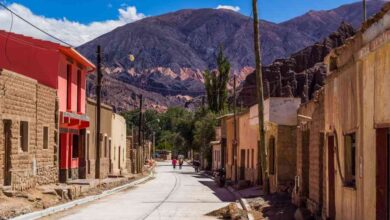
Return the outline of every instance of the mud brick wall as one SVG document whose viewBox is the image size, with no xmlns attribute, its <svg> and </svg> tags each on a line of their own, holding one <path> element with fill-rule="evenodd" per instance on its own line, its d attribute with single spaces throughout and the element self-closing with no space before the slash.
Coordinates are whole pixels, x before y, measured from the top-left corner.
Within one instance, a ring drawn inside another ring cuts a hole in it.
<svg viewBox="0 0 390 220">
<path fill-rule="evenodd" d="M 325 118 L 324 105 L 323 90 L 319 90 L 315 95 L 315 99 L 299 108 L 298 114 L 306 116 L 312 120 L 308 120 L 300 119 L 297 131 L 297 175 L 300 176 L 301 182 L 300 180 L 301 187 L 300 191 L 304 189 L 308 190 L 308 192 L 299 192 L 300 196 L 295 202 L 297 205 L 302 198 L 306 203 L 308 209 L 313 213 L 322 212 L 318 210 L 324 203 L 326 196 L 325 181 L 326 183 L 325 170 L 325 161 L 326 149 L 324 146 L 324 140 Z M 303 136 L 304 132 L 308 132 L 309 138 L 309 142 L 308 149 L 304 149 Z M 306 174 L 308 182 L 304 182 L 302 177 Z M 303 158 L 308 158 L 308 161 L 303 161 Z"/>
<path fill-rule="evenodd" d="M 57 182 L 57 166 L 55 154 L 56 150 L 55 129 L 55 112 L 56 92 L 55 90 L 39 84 L 34 80 L 15 73 L 3 70 L 0 75 L 0 84 L 5 84 L 5 92 L 3 96 L 0 96 L 1 107 L 0 111 L 1 127 L 3 127 L 3 120 L 11 120 L 11 171 L 12 188 L 16 190 L 25 190 L 33 187 L 37 184 L 43 184 Z M 21 121 L 28 121 L 28 150 L 24 152 L 20 146 L 20 127 Z M 0 132 L 2 169 L 0 173 L 4 173 L 4 165 L 3 161 L 4 157 L 4 133 L 2 128 Z M 43 126 L 47 126 L 49 129 L 48 149 L 43 149 Z"/>
<path fill-rule="evenodd" d="M 288 186 L 293 183 L 295 177 L 296 171 L 296 126 L 290 126 L 278 125 L 277 146 L 277 165 L 278 185 L 282 184 Z"/>
</svg>

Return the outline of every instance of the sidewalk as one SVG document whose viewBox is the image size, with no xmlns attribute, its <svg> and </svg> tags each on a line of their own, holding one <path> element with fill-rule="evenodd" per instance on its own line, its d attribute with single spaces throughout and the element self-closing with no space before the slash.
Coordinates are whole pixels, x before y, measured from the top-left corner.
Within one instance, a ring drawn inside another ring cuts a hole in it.
<svg viewBox="0 0 390 220">
<path fill-rule="evenodd" d="M 7 188 L 0 190 L 0 220 L 14 218 L 14 217 L 36 212 L 43 212 L 47 209 L 52 209 L 59 206 L 71 206 L 71 203 L 77 202 L 77 206 L 81 200 L 86 200 L 87 202 L 92 199 L 107 195 L 107 194 L 122 190 L 126 187 L 127 188 L 133 186 L 132 183 L 136 183 L 140 180 L 145 179 L 144 181 L 150 178 L 153 168 L 146 169 L 148 175 L 143 174 L 127 175 L 127 177 L 99 179 L 87 179 L 73 180 L 66 184 L 54 184 L 38 186 L 36 188 L 28 190 L 22 192 L 12 191 Z M 32 219 L 30 218 L 21 218 L 24 219 Z"/>
</svg>

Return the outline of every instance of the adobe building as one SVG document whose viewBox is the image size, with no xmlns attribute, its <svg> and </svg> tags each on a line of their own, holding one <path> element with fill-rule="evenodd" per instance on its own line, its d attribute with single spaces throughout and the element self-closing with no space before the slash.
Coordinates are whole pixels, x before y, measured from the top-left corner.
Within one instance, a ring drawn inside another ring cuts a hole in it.
<svg viewBox="0 0 390 220">
<path fill-rule="evenodd" d="M 57 91 L 59 116 L 55 119 L 59 121 L 59 126 L 57 134 L 59 146 L 58 150 L 59 170 L 60 181 L 64 182 L 69 179 L 78 178 L 80 165 L 79 154 L 80 146 L 84 139 L 81 131 L 89 126 L 89 120 L 85 113 L 85 100 L 86 74 L 95 70 L 95 66 L 91 62 L 81 55 L 73 48 L 54 43 L 4 31 L 0 31 L 0 67 L 17 73 L 35 80 L 40 84 L 51 88 Z M 4 46 L 7 46 L 7 51 Z"/>
<path fill-rule="evenodd" d="M 353 219 L 389 219 L 389 198 L 390 192 L 389 188 L 390 158 L 389 152 L 390 144 L 390 104 L 389 100 L 390 88 L 390 5 L 386 4 L 381 12 L 365 23 L 362 29 L 343 46 L 334 50 L 326 57 L 325 61 L 328 67 L 327 78 L 325 88 L 325 119 L 327 158 L 330 162 L 328 167 L 327 190 L 327 201 L 325 211 L 326 216 L 333 219 L 342 219 L 346 220 Z"/>
<path fill-rule="evenodd" d="M 326 165 L 327 167 L 325 140 L 325 117 L 324 94 L 324 90 L 322 89 L 316 92 L 313 99 L 311 101 L 301 105 L 298 111 L 297 140 L 297 159 L 296 168 L 295 187 L 292 195 L 294 204 L 301 207 L 306 207 L 314 217 L 321 217 L 326 203 Z"/>
<path fill-rule="evenodd" d="M 112 145 L 110 149 L 110 175 L 118 176 L 127 173 L 126 162 L 127 149 L 126 140 L 126 121 L 123 117 L 118 114 L 113 113 L 112 116 Z"/>
<path fill-rule="evenodd" d="M 57 112 L 56 107 L 57 95 L 56 90 L 41 84 L 36 80 L 8 70 L 0 69 L 0 157 L 0 164 L 2 164 L 0 172 L 0 186 L 10 186 L 12 190 L 26 190 L 37 185 L 56 183 L 58 179 L 57 146 L 56 144 L 57 120 L 56 122 Z"/>
<path fill-rule="evenodd" d="M 297 111 L 301 102 L 300 98 L 278 97 L 272 97 L 265 100 L 264 105 L 264 115 L 266 135 L 266 152 L 267 162 L 266 160 L 270 182 L 270 188 L 271 192 L 287 192 L 293 188 L 296 171 L 296 139 Z M 249 111 L 249 123 L 251 129 L 245 128 L 249 126 L 245 123 L 247 116 L 244 116 L 245 120 L 240 128 L 244 130 L 240 139 L 241 143 L 240 146 L 250 146 L 248 153 L 249 157 L 247 156 L 246 163 L 241 162 L 242 165 L 246 164 L 247 175 L 253 175 L 252 179 L 258 182 L 260 182 L 259 178 L 260 172 L 253 168 L 251 163 L 252 148 L 254 157 L 253 164 L 254 166 L 257 162 L 257 147 L 254 137 L 259 141 L 258 130 L 258 105 L 253 105 Z M 246 143 L 242 141 L 246 139 Z"/>
<path fill-rule="evenodd" d="M 90 120 L 90 126 L 85 131 L 86 134 L 85 159 L 84 158 L 86 164 L 85 169 L 86 175 L 82 178 L 93 179 L 95 178 L 100 179 L 107 178 L 112 168 L 110 165 L 110 155 L 112 147 L 112 107 L 101 103 L 101 123 L 99 139 L 100 139 L 100 157 L 98 157 L 96 138 L 96 112 L 97 108 L 95 100 L 89 98 L 87 99 L 86 112 Z M 100 163 L 97 165 L 97 158 L 99 158 Z"/>
</svg>

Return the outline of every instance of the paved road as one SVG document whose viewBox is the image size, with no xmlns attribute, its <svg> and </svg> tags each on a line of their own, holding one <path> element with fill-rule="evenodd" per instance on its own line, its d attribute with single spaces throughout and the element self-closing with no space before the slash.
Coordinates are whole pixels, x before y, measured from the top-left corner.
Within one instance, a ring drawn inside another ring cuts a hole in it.
<svg viewBox="0 0 390 220">
<path fill-rule="evenodd" d="M 171 220 L 176 219 L 180 220 L 189 219 L 215 219 L 204 215 L 204 214 L 227 205 L 229 202 L 234 201 L 234 197 L 226 189 L 216 187 L 214 182 L 210 179 L 195 173 L 193 168 L 189 166 L 183 166 L 182 170 L 172 168 L 168 162 L 158 163 L 156 170 L 156 174 L 154 179 L 136 187 L 123 192 L 118 193 L 102 199 L 49 217 L 44 219 L 84 220 L 91 219 L 95 220 L 122 219 L 130 220 L 159 219 L 167 219 Z"/>
</svg>

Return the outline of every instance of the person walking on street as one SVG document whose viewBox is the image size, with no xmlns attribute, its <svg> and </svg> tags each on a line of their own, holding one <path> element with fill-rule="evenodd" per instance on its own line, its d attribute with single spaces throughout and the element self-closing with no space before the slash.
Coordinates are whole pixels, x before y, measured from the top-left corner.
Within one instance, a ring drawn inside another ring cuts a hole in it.
<svg viewBox="0 0 390 220">
<path fill-rule="evenodd" d="M 174 157 L 172 160 L 173 169 L 177 168 L 176 167 L 177 161 Z"/>
<path fill-rule="evenodd" d="M 183 161 L 183 159 L 179 159 L 179 169 L 182 169 Z"/>
</svg>

